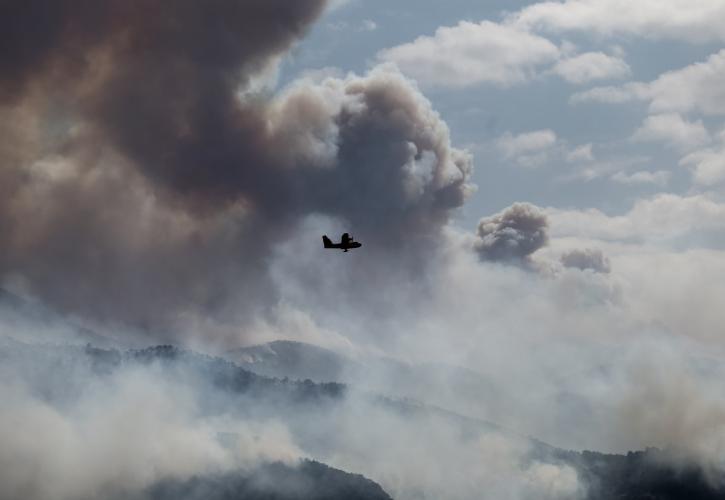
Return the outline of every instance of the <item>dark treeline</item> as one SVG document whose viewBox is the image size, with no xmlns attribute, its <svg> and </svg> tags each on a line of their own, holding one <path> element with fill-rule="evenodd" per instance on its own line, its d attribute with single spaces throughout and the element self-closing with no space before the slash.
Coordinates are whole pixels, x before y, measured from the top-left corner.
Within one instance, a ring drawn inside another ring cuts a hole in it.
<svg viewBox="0 0 725 500">
<path fill-rule="evenodd" d="M 196 477 L 186 480 L 168 480 L 155 485 L 146 492 L 148 500 L 231 500 L 235 499 L 260 500 L 391 500 L 390 496 L 376 483 L 360 475 L 347 473 L 327 466 L 315 461 L 305 460 L 297 468 L 281 463 L 273 463 L 262 466 L 251 473 L 233 473 Z"/>
<path fill-rule="evenodd" d="M 586 500 L 721 500 L 725 498 L 725 477 L 720 473 L 713 471 L 709 474 L 701 466 L 691 463 L 676 464 L 667 452 L 656 448 L 649 448 L 644 451 L 629 452 L 625 455 L 619 454 L 608 454 L 591 451 L 576 452 L 557 449 L 549 449 L 544 452 L 550 460 L 558 461 L 574 466 L 580 478 L 587 486 Z"/>
</svg>

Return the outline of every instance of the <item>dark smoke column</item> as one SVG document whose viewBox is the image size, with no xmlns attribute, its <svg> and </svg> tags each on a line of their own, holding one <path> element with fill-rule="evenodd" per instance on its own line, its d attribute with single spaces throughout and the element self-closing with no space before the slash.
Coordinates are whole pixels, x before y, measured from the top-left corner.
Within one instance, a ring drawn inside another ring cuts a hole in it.
<svg viewBox="0 0 725 500">
<path fill-rule="evenodd" d="M 453 210 L 461 206 L 470 190 L 471 157 L 450 146 L 448 128 L 414 86 L 392 68 L 377 69 L 364 77 L 297 82 L 272 99 L 249 91 L 250 79 L 271 66 L 300 38 L 325 6 L 322 0 L 213 0 L 7 1 L 0 5 L 0 117 L 4 133 L 0 138 L 0 230 L 4 242 L 0 255 L 0 279 L 19 278 L 29 292 L 58 309 L 98 320 L 109 320 L 148 330 L 168 331 L 196 316 L 217 315 L 230 308 L 254 314 L 276 296 L 266 271 L 271 248 L 309 214 L 322 214 L 341 218 L 370 235 L 370 247 L 395 252 L 403 241 L 434 241 Z"/>
</svg>

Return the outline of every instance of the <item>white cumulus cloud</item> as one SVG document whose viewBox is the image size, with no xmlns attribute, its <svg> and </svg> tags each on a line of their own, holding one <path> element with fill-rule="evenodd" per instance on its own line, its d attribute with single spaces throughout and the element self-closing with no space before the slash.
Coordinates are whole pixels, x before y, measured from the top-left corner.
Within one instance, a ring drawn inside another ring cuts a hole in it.
<svg viewBox="0 0 725 500">
<path fill-rule="evenodd" d="M 411 42 L 383 50 L 378 55 L 379 59 L 396 63 L 403 72 L 425 85 L 459 88 L 482 83 L 494 84 L 505 87 L 525 82 L 531 78 L 539 67 L 555 62 L 559 57 L 560 52 L 558 47 L 545 38 L 526 31 L 488 21 L 477 23 L 462 21 L 456 26 L 438 28 L 433 36 L 422 36 Z"/>
<path fill-rule="evenodd" d="M 628 64 L 620 58 L 608 55 L 602 52 L 587 52 L 560 61 L 554 66 L 553 71 L 570 83 L 579 84 L 583 84 L 595 80 L 624 78 L 630 75 L 631 70 Z"/>
<path fill-rule="evenodd" d="M 725 115 L 725 108 L 725 49 L 709 56 L 705 61 L 692 64 L 680 69 L 666 72 L 650 83 L 632 82 L 619 86 L 599 87 L 575 94 L 571 98 L 572 103 L 595 101 L 610 103 L 619 103 L 636 100 L 649 101 L 651 111 L 655 113 L 670 112 L 698 112 L 708 115 Z"/>
<path fill-rule="evenodd" d="M 633 35 L 654 39 L 674 39 L 697 43 L 720 41 L 725 40 L 725 4 L 720 0 L 568 0 L 563 2 L 547 1 L 534 4 L 509 16 L 506 21 L 522 29 L 535 29 L 552 32 L 580 31 L 604 36 Z"/>
<path fill-rule="evenodd" d="M 595 160 L 592 150 L 592 143 L 588 143 L 577 147 L 570 151 L 566 154 L 566 158 L 567 162 L 571 163 L 584 162 L 589 162 Z"/>
<path fill-rule="evenodd" d="M 650 184 L 658 186 L 665 186 L 669 181 L 671 174 L 669 171 L 661 170 L 656 171 L 637 171 L 630 174 L 622 171 L 616 173 L 612 175 L 611 180 L 618 183 L 628 185 L 637 185 Z"/>
<path fill-rule="evenodd" d="M 517 156 L 521 154 L 535 152 L 550 148 L 556 143 L 556 134 L 550 129 L 540 130 L 513 135 L 508 131 L 498 139 L 497 145 L 502 152 L 507 156 Z"/>
<path fill-rule="evenodd" d="M 719 135 L 720 142 L 715 146 L 701 149 L 693 152 L 683 158 L 679 163 L 692 169 L 694 181 L 697 185 L 704 186 L 712 186 L 725 182 L 725 131 Z"/>
<path fill-rule="evenodd" d="M 521 166 L 530 168 L 534 168 L 543 165 L 549 158 L 549 154 L 552 149 L 557 143 L 557 136 L 551 129 L 543 129 L 514 135 L 509 132 L 505 133 L 496 140 L 496 147 L 502 154 L 504 158 L 512 160 Z"/>
<path fill-rule="evenodd" d="M 664 114 L 653 115 L 646 118 L 641 127 L 636 130 L 632 138 L 636 142 L 663 142 L 676 147 L 686 150 L 691 149 L 707 144 L 710 140 L 710 135 L 701 120 L 693 122 L 685 120 L 679 113 L 662 113 Z"/>
<path fill-rule="evenodd" d="M 725 235 L 725 204 L 704 195 L 681 196 L 674 194 L 665 193 L 637 201 L 627 214 L 610 216 L 597 209 L 575 210 L 548 209 L 546 212 L 551 223 L 551 234 L 555 237 L 575 236 L 615 241 L 619 240 L 670 241 L 696 234 L 701 239 L 707 235 Z"/>
</svg>

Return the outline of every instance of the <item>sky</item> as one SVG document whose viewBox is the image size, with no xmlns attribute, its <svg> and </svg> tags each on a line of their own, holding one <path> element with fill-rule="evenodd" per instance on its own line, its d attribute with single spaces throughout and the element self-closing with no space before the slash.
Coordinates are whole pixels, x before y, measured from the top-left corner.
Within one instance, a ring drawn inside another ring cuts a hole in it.
<svg viewBox="0 0 725 500">
<path fill-rule="evenodd" d="M 644 96 L 617 104 L 605 99 L 579 98 L 594 88 L 623 86 L 631 82 L 652 83 L 667 72 L 677 72 L 706 61 L 722 49 L 722 8 L 715 2 L 643 2 L 636 6 L 621 2 L 534 2 L 402 2 L 350 1 L 330 10 L 284 65 L 281 81 L 310 69 L 334 68 L 342 72 L 359 72 L 387 60 L 396 64 L 421 87 L 450 128 L 454 143 L 467 147 L 477 155 L 473 180 L 479 190 L 468 202 L 457 223 L 470 229 L 481 216 L 522 200 L 559 208 L 597 208 L 615 216 L 627 212 L 637 200 L 663 192 L 682 194 L 711 191 L 723 178 L 697 176 L 698 164 L 690 154 L 716 147 L 722 124 L 710 103 L 700 105 L 671 102 L 675 95 L 658 100 Z M 695 81 L 674 79 L 670 92 L 695 93 Z M 504 50 L 516 50 L 516 55 L 502 55 Z M 520 136 L 519 143 L 505 142 Z M 717 86 L 715 74 L 709 84 Z M 547 133 L 538 137 L 524 134 Z"/>
<path fill-rule="evenodd" d="M 2 287 L 132 347 L 164 342 L 216 354 L 235 347 L 282 338 L 313 343 L 354 356 L 391 356 L 408 363 L 440 363 L 476 371 L 497 387 L 496 405 L 483 398 L 460 401 L 457 408 L 564 447 L 618 452 L 650 446 L 672 447 L 686 456 L 721 468 L 725 442 L 725 393 L 716 381 L 724 369 L 725 279 L 725 4 L 718 0 L 575 0 L 548 2 L 250 0 L 246 2 L 159 2 L 146 9 L 116 0 L 102 3 L 38 2 L 43 15 L 23 2 L 9 2 L 11 14 L 0 20 L 0 125 L 0 281 Z M 322 251 L 321 234 L 337 237 L 348 230 L 363 247 L 349 253 Z"/>
</svg>

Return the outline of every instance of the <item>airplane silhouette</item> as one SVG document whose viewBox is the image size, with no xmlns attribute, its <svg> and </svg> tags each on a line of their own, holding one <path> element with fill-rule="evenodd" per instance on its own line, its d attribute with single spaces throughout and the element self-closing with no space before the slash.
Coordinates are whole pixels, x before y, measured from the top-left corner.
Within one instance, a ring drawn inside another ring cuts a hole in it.
<svg viewBox="0 0 725 500">
<path fill-rule="evenodd" d="M 324 248 L 341 249 L 346 253 L 350 249 L 362 247 L 361 243 L 353 241 L 353 237 L 347 233 L 343 233 L 341 239 L 341 243 L 333 243 L 325 234 L 322 237 Z"/>
</svg>

